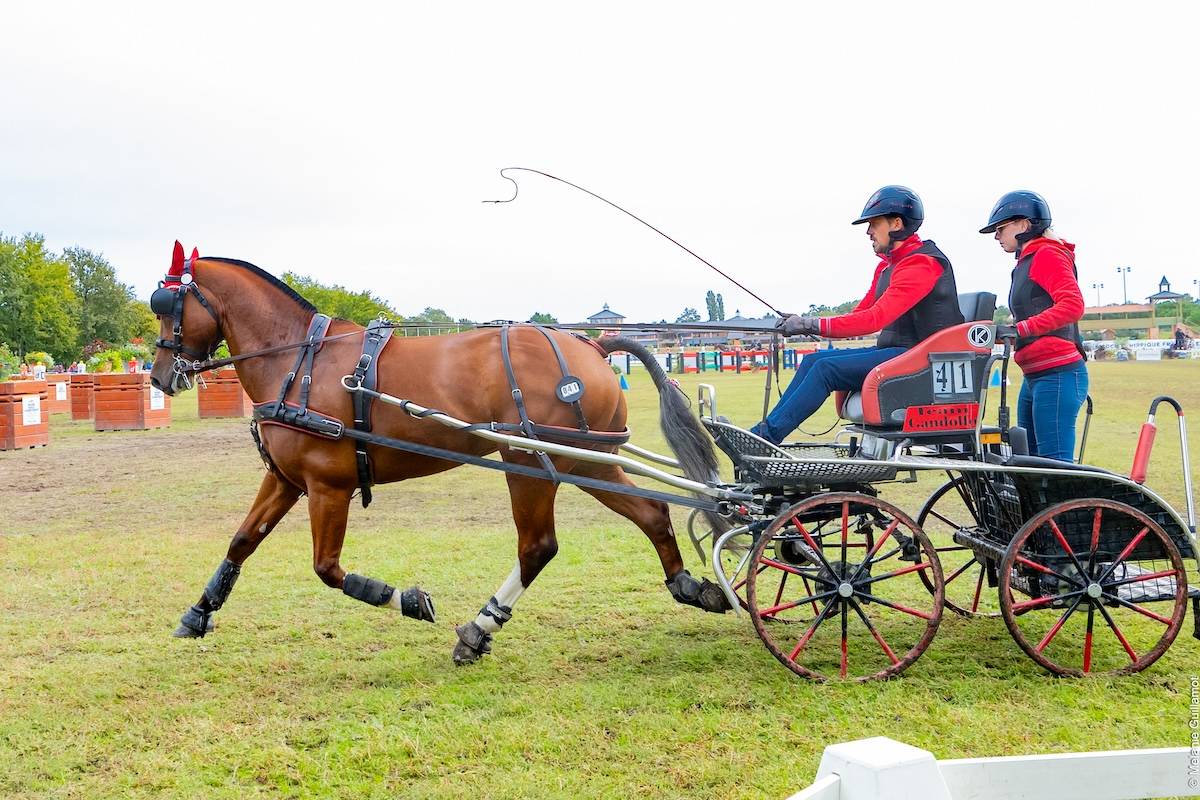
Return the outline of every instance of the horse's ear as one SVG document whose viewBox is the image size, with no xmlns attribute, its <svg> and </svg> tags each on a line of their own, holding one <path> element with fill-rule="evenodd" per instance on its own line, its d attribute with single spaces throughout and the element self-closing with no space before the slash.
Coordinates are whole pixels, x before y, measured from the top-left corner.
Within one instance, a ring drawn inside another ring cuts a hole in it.
<svg viewBox="0 0 1200 800">
<path fill-rule="evenodd" d="M 184 259 L 184 248 L 177 239 L 174 246 L 172 261 L 169 274 L 176 275 L 182 274 Z"/>
<path fill-rule="evenodd" d="M 191 259 L 193 262 L 199 258 L 198 248 L 194 247 L 191 255 Z"/>
</svg>

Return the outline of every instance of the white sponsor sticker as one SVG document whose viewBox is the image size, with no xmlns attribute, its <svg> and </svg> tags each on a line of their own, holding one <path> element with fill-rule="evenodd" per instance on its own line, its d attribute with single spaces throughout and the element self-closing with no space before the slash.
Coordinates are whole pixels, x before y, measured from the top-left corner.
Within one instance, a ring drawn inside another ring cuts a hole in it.
<svg viewBox="0 0 1200 800">
<path fill-rule="evenodd" d="M 165 407 L 165 394 L 159 389 L 151 387 L 150 392 L 150 410 L 163 410 Z"/>
<path fill-rule="evenodd" d="M 63 401 L 67 400 L 67 387 L 66 382 L 57 382 L 55 385 L 55 396 L 57 401 Z"/>
<path fill-rule="evenodd" d="M 42 420 L 41 413 L 40 395 L 22 396 L 22 424 L 25 426 L 35 426 L 40 424 Z"/>
</svg>

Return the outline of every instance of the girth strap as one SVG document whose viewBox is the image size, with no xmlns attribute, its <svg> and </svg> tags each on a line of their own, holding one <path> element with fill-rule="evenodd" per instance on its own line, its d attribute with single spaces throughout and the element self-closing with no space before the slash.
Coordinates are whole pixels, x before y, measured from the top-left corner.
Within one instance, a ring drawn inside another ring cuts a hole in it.
<svg viewBox="0 0 1200 800">
<path fill-rule="evenodd" d="M 387 322 L 376 320 L 368 325 L 364 335 L 363 351 L 353 373 L 358 385 L 373 391 L 377 385 L 379 356 L 394 331 Z M 372 465 L 364 440 L 355 440 L 355 445 L 357 473 L 362 504 L 365 509 L 372 500 L 371 486 L 374 482 Z M 366 432 L 371 432 L 371 409 L 373 402 L 373 395 L 367 392 L 354 392 L 353 397 L 354 429 Z"/>
</svg>

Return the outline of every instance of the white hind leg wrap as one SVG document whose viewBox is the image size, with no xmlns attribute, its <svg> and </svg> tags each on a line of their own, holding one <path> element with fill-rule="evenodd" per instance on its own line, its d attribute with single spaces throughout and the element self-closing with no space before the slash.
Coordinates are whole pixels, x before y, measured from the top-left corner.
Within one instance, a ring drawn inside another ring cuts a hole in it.
<svg viewBox="0 0 1200 800">
<path fill-rule="evenodd" d="M 513 607 L 525 589 L 521 581 L 521 569 L 518 562 L 500 588 L 479 613 L 475 619 L 475 624 L 486 633 L 495 633 L 511 618 Z"/>
</svg>

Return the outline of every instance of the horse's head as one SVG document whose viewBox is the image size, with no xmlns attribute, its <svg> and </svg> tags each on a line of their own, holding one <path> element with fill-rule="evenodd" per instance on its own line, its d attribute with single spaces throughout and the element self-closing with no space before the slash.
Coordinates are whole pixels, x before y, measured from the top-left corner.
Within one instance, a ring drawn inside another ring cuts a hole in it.
<svg viewBox="0 0 1200 800">
<path fill-rule="evenodd" d="M 194 248 L 190 258 L 185 259 L 183 246 L 176 240 L 171 266 L 158 288 L 151 294 L 150 305 L 160 322 L 160 332 L 151 377 L 151 384 L 169 395 L 174 395 L 177 391 L 191 387 L 191 376 L 200 362 L 209 359 L 223 338 L 217 311 L 194 280 L 193 264 L 200 257 Z"/>
</svg>

